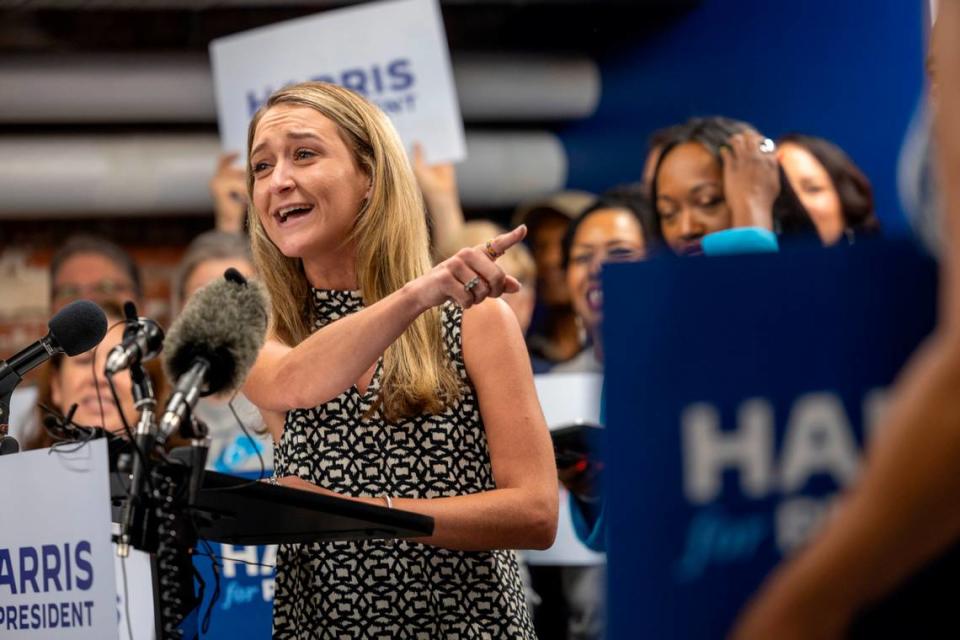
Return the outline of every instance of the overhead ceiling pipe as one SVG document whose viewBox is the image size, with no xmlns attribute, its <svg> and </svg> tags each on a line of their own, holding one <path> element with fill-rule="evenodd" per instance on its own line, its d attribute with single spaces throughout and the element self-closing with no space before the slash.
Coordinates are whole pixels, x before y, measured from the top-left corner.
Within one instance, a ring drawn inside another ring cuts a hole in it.
<svg viewBox="0 0 960 640">
<path fill-rule="evenodd" d="M 132 136 L 84 136 L 76 135 L 0 137 L 0 218 L 60 218 L 65 217 L 205 214 L 213 208 L 208 189 L 220 149 L 216 135 L 170 135 L 144 134 Z M 469 207 L 511 206 L 523 199 L 559 190 L 566 183 L 567 161 L 561 142 L 549 132 L 468 132 L 466 139 L 469 159 L 457 167 L 462 202 Z"/>
<path fill-rule="evenodd" d="M 0 123 L 26 123 L 47 124 L 216 122 L 216 109 L 209 57 L 203 54 L 146 54 L 128 55 L 89 54 L 85 55 L 12 55 L 0 57 Z M 463 54 L 454 56 L 453 67 L 462 116 L 466 121 L 506 122 L 511 121 L 549 121 L 578 119 L 590 116 L 598 106 L 602 87 L 598 66 L 586 57 L 556 56 Z"/>
</svg>

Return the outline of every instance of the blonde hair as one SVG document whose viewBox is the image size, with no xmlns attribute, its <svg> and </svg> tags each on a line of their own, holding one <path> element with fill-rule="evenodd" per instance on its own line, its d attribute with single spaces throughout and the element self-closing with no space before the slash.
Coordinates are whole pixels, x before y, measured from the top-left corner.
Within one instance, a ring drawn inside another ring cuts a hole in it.
<svg viewBox="0 0 960 640">
<path fill-rule="evenodd" d="M 463 224 L 459 232 L 452 238 L 439 247 L 439 261 L 444 260 L 454 255 L 459 249 L 479 245 L 506 232 L 504 228 L 488 220 L 472 220 Z M 507 250 L 504 255 L 497 260 L 497 264 L 501 267 L 506 274 L 514 277 L 525 287 L 533 287 L 536 283 L 536 265 L 528 248 L 523 243 L 518 243 Z"/>
<path fill-rule="evenodd" d="M 371 182 L 370 197 L 360 208 L 349 240 L 356 245 L 356 273 L 365 306 L 373 304 L 430 270 L 429 241 L 424 204 L 400 138 L 385 114 L 358 94 L 330 83 L 310 82 L 288 86 L 274 93 L 253 117 L 248 128 L 248 159 L 259 122 L 268 109 L 278 105 L 310 107 L 335 123 L 341 138 Z M 437 413 L 460 396 L 460 379 L 448 361 L 443 345 L 440 308 L 433 308 L 419 315 L 384 353 L 380 405 L 388 421 L 423 413 Z M 251 204 L 247 213 L 255 264 L 271 297 L 272 333 L 281 341 L 293 347 L 310 335 L 309 286 L 301 259 L 285 257 L 267 235 L 253 205 L 253 175 L 248 163 L 247 186 Z"/>
</svg>

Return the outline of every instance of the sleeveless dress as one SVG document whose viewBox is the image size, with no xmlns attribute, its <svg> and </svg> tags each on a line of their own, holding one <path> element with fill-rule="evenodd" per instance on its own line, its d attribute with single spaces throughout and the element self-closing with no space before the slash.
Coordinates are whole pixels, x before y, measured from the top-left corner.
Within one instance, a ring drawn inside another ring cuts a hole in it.
<svg viewBox="0 0 960 640">
<path fill-rule="evenodd" d="M 515 551 L 502 550 L 478 552 L 450 550 L 405 540 L 363 540 L 281 545 L 278 552 L 272 636 L 277 639 L 384 639 L 443 640 L 536 638 L 526 608 Z M 441 309 L 444 346 L 463 383 L 460 400 L 440 414 L 428 414 L 388 423 L 377 410 L 364 420 L 363 416 L 377 400 L 383 363 L 378 361 L 371 384 L 362 395 L 355 385 L 336 398 L 318 407 L 288 411 L 281 440 L 275 444 L 275 474 L 294 475 L 344 495 L 431 498 L 470 494 L 495 488 L 485 433 L 475 393 L 467 377 L 461 349 L 462 308 L 450 302 Z M 362 308 L 360 292 L 311 290 L 314 330 Z"/>
</svg>

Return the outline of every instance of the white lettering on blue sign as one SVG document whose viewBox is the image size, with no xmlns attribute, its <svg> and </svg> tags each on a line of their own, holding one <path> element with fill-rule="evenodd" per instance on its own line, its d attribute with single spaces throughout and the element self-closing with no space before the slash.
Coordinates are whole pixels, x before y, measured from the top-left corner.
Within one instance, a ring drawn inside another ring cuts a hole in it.
<svg viewBox="0 0 960 640">
<path fill-rule="evenodd" d="M 772 406 L 765 399 L 752 399 L 743 403 L 738 410 L 736 429 L 721 430 L 719 414 L 714 406 L 704 403 L 691 404 L 681 415 L 684 493 L 692 504 L 706 504 L 716 500 L 722 489 L 722 473 L 731 470 L 738 471 L 741 492 L 749 498 L 761 498 L 776 492 L 791 493 L 800 490 L 811 477 L 822 474 L 830 477 L 840 486 L 845 486 L 854 480 L 859 468 L 860 450 L 841 400 L 833 393 L 813 393 L 798 397 L 791 408 L 778 462 L 774 448 L 774 420 Z M 883 394 L 875 391 L 865 396 L 863 412 L 865 437 L 869 437 L 883 407 Z"/>
<path fill-rule="evenodd" d="M 696 513 L 689 525 L 684 552 L 677 562 L 675 574 L 679 581 L 695 580 L 709 565 L 720 565 L 749 559 L 771 532 L 778 551 L 785 554 L 806 541 L 819 527 L 834 506 L 835 495 L 807 496 L 801 495 L 812 478 L 829 478 L 839 490 L 849 485 L 857 478 L 861 455 L 853 427 L 839 396 L 829 391 L 800 395 L 790 407 L 779 452 L 775 448 L 775 424 L 773 407 L 769 401 L 759 398 L 747 399 L 738 408 L 735 429 L 722 429 L 717 408 L 707 403 L 689 405 L 681 414 L 681 444 L 684 495 L 692 505 L 706 508 Z M 780 497 L 772 518 L 765 512 L 745 515 L 724 513 L 716 503 L 724 490 L 724 473 L 735 472 L 740 493 L 747 498 L 757 500 Z M 881 389 L 865 394 L 862 404 L 863 438 L 869 441 L 885 407 L 885 395 Z"/>
<path fill-rule="evenodd" d="M 773 421 L 772 409 L 765 400 L 749 400 L 742 405 L 738 413 L 738 429 L 730 431 L 721 431 L 718 411 L 711 405 L 704 403 L 695 404 L 686 409 L 681 416 L 683 445 L 684 489 L 688 500 L 696 504 L 705 504 L 717 498 L 722 486 L 722 474 L 725 469 L 734 468 L 739 469 L 742 492 L 749 497 L 761 497 L 770 492 L 772 479 Z"/>
</svg>

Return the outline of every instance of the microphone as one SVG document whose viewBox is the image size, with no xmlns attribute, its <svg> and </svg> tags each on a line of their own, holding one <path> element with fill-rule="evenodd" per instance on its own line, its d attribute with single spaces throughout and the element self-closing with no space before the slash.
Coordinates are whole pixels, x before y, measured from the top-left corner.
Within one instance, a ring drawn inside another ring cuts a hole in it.
<svg viewBox="0 0 960 640">
<path fill-rule="evenodd" d="M 74 356 L 89 350 L 101 342 L 106 333 L 107 327 L 106 316 L 100 307 L 88 300 L 78 300 L 66 306 L 53 316 L 48 323 L 48 334 L 5 361 L 0 360 L 0 436 L 6 437 L 12 392 L 21 381 L 25 374 L 58 353 L 65 353 L 69 356 Z M 9 443 L 2 445 L 8 449 L 14 446 Z"/>
<path fill-rule="evenodd" d="M 108 432 L 102 428 L 84 426 L 73 422 L 72 418 L 78 406 L 77 404 L 73 404 L 67 412 L 65 416 L 59 418 L 53 415 L 45 415 L 42 420 L 43 426 L 48 432 L 53 431 L 66 435 L 67 439 L 76 440 L 80 440 L 95 439 L 108 436 Z"/>
<path fill-rule="evenodd" d="M 0 361 L 0 381 L 6 383 L 9 378 L 15 378 L 14 386 L 19 383 L 25 374 L 58 353 L 74 356 L 89 350 L 98 345 L 105 335 L 107 328 L 107 319 L 101 308 L 91 301 L 85 300 L 78 300 L 66 306 L 53 316 L 48 323 L 49 332 L 44 336 L 6 361 Z"/>
<path fill-rule="evenodd" d="M 19 442 L 12 436 L 3 436 L 0 440 L 0 455 L 13 454 L 19 452 L 20 448 Z"/>
<path fill-rule="evenodd" d="M 226 270 L 224 278 L 215 281 L 196 292 L 171 327 L 166 340 L 163 362 L 168 377 L 175 381 L 175 388 L 167 404 L 160 423 L 160 443 L 177 430 L 188 420 L 200 396 L 219 393 L 239 387 L 255 360 L 264 341 L 268 317 L 266 296 L 258 282 L 249 282 L 234 268 Z"/>
<path fill-rule="evenodd" d="M 143 363 L 156 357 L 162 349 L 164 338 L 164 333 L 161 327 L 154 321 L 145 317 L 136 317 L 136 307 L 129 301 L 123 305 L 128 324 L 121 343 L 115 346 L 108 355 L 105 366 L 106 375 L 112 375 L 118 372 L 129 368 L 136 363 Z"/>
</svg>

